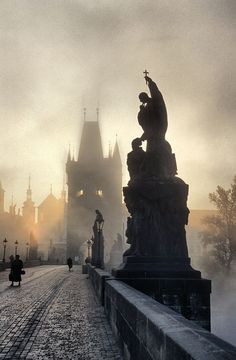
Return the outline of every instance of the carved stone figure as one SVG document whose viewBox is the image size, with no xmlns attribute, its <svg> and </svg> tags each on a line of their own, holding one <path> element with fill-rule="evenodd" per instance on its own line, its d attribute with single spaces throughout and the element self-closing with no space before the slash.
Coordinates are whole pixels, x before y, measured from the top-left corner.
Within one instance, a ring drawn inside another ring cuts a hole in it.
<svg viewBox="0 0 236 360">
<path fill-rule="evenodd" d="M 147 140 L 147 151 L 155 151 L 160 143 L 163 143 L 165 139 L 165 134 L 167 129 L 168 123 L 167 116 L 167 112 L 164 100 L 162 95 L 156 84 L 148 76 L 144 76 L 149 87 L 151 97 L 149 97 L 147 93 L 143 92 L 139 94 L 139 98 L 142 104 L 140 107 L 140 110 L 138 114 L 138 121 L 142 128 L 143 128 L 144 132 L 141 138 L 143 140 Z"/>
<path fill-rule="evenodd" d="M 170 145 L 165 139 L 167 127 L 167 113 L 165 103 L 161 93 L 154 82 L 147 76 L 148 72 L 145 70 L 145 78 L 150 91 L 151 97 L 142 92 L 139 96 L 141 104 L 138 116 L 138 120 L 144 132 L 141 137 L 133 140 L 132 145 L 133 150 L 128 154 L 127 162 L 130 178 L 127 186 L 123 188 L 124 200 L 129 212 L 126 232 L 127 242 L 131 246 L 123 255 L 123 261 L 118 268 L 112 270 L 112 275 L 130 285 L 179 312 L 184 316 L 209 330 L 210 326 L 210 297 L 211 285 L 209 280 L 201 279 L 201 273 L 191 267 L 186 240 L 185 226 L 188 222 L 189 211 L 187 206 L 188 186 L 185 182 L 176 176 L 177 170 L 175 158 Z M 141 141 L 147 141 L 146 153 L 141 147 Z"/>
<path fill-rule="evenodd" d="M 131 181 L 138 177 L 142 175 L 142 168 L 145 158 L 146 154 L 142 147 L 141 148 L 142 142 L 140 138 L 137 138 L 132 141 L 132 150 L 127 156 L 127 165 Z"/>
<path fill-rule="evenodd" d="M 95 210 L 96 216 L 93 227 L 93 233 L 94 233 L 92 249 L 92 265 L 93 265 L 99 268 L 104 268 L 104 239 L 102 230 L 103 228 L 104 223 L 104 219 L 102 214 L 99 210 Z"/>
<path fill-rule="evenodd" d="M 101 229 L 104 223 L 104 219 L 102 214 L 97 208 L 95 211 L 96 214 L 95 223 L 93 224 L 97 225 L 98 229 L 98 230 L 102 230 Z"/>
<path fill-rule="evenodd" d="M 127 228 L 126 235 L 128 239 L 127 241 L 131 246 L 124 254 L 125 257 L 134 256 L 164 258 L 172 257 L 187 258 L 188 254 L 186 242 L 185 228 L 185 224 L 187 224 L 189 211 L 187 207 L 188 186 L 182 180 L 175 176 L 177 170 L 176 165 L 175 156 L 172 152 L 170 144 L 165 140 L 165 136 L 167 128 L 167 112 L 163 96 L 154 81 L 149 77 L 145 75 L 145 79 L 150 91 L 151 97 L 146 93 L 142 92 L 139 96 L 141 103 L 140 109 L 138 115 L 138 121 L 144 132 L 141 138 L 137 138 L 132 141 L 132 150 L 128 155 L 127 160 L 127 164 L 130 176 L 130 182 L 123 190 L 125 203 L 130 214 L 127 221 Z M 146 153 L 142 148 L 142 141 L 147 141 L 147 146 Z"/>
<path fill-rule="evenodd" d="M 142 171 L 145 177 L 154 178 L 166 179 L 174 176 L 177 172 L 176 160 L 169 143 L 165 140 L 165 136 L 168 124 L 167 117 L 167 112 L 164 100 L 162 95 L 155 82 L 147 76 L 145 76 L 150 92 L 151 96 L 150 98 L 147 93 L 143 92 L 138 95 L 141 102 L 140 110 L 138 114 L 138 121 L 144 132 L 140 139 L 143 141 L 147 141 L 146 157 L 142 167 Z"/>
</svg>

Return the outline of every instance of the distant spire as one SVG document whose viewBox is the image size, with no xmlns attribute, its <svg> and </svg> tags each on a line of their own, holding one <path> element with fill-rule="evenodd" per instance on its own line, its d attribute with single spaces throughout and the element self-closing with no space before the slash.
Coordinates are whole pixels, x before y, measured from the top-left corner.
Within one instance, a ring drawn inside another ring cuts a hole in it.
<svg viewBox="0 0 236 360">
<path fill-rule="evenodd" d="M 74 154 L 75 150 L 74 152 L 74 148 L 73 147 L 72 157 L 71 161 L 75 161 Z"/>
<path fill-rule="evenodd" d="M 11 204 L 9 210 L 10 215 L 15 215 L 15 213 L 16 203 L 14 206 L 13 201 L 13 192 L 12 195 Z"/>
<path fill-rule="evenodd" d="M 31 176 L 29 175 L 28 187 L 27 192 L 27 200 L 31 200 L 32 198 L 31 182 Z"/>
<path fill-rule="evenodd" d="M 71 157 L 70 144 L 69 145 L 68 155 L 67 158 L 67 162 L 70 162 L 71 161 Z"/>
<path fill-rule="evenodd" d="M 84 121 L 86 121 L 86 112 L 87 110 L 85 106 L 83 110 L 84 110 Z"/>
<path fill-rule="evenodd" d="M 96 110 L 97 117 L 97 121 L 99 121 L 99 107 L 97 107 Z"/>
<path fill-rule="evenodd" d="M 50 193 L 52 196 L 52 184 L 50 184 Z"/>
<path fill-rule="evenodd" d="M 120 153 L 118 143 L 118 137 L 116 133 L 116 141 L 113 153 L 113 158 L 117 163 L 122 164 Z"/>
</svg>

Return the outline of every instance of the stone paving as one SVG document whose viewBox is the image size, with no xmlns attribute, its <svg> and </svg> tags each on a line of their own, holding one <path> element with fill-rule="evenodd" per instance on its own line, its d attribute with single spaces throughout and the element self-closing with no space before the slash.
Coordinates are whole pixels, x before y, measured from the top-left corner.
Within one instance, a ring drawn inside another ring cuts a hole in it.
<svg viewBox="0 0 236 360">
<path fill-rule="evenodd" d="M 98 302 L 92 287 L 86 275 L 81 275 L 81 267 L 74 267 L 74 271 L 69 273 L 66 266 L 36 267 L 34 270 L 27 270 L 21 287 L 10 287 L 6 280 L 1 282 L 0 301 L 0 359 L 49 359 L 108 360 L 122 360 L 121 354 L 115 339 L 112 334 L 111 329 L 105 317 L 103 309 Z"/>
</svg>

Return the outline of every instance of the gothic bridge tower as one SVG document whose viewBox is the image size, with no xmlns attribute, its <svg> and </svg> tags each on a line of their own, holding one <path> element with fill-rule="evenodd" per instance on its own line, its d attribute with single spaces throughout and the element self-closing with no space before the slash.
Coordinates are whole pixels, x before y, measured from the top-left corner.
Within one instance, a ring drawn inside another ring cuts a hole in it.
<svg viewBox="0 0 236 360">
<path fill-rule="evenodd" d="M 122 167 L 120 154 L 118 144 L 116 143 L 113 154 L 110 153 L 106 159 L 103 154 L 101 135 L 98 120 L 98 109 L 97 111 L 97 121 L 84 121 L 81 139 L 78 156 L 76 160 L 71 155 L 69 150 L 66 167 L 68 190 L 67 236 L 67 256 L 70 257 L 80 256 L 86 250 L 86 242 L 92 235 L 92 228 L 95 218 L 95 209 L 99 209 L 104 216 L 105 222 L 104 228 L 105 242 L 105 254 L 109 252 L 112 246 L 118 232 L 122 233 Z"/>
</svg>

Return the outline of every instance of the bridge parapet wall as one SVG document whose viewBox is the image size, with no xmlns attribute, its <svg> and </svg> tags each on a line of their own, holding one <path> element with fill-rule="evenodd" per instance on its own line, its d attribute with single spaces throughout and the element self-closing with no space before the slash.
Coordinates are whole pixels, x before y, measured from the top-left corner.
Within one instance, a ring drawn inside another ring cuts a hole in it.
<svg viewBox="0 0 236 360">
<path fill-rule="evenodd" d="M 181 315 L 128 285 L 111 277 L 110 274 L 102 270 L 89 266 L 89 275 L 95 289 L 101 301 L 104 293 L 104 302 L 105 312 L 112 327 L 113 332 L 119 340 L 124 355 L 124 359 L 129 360 L 218 360 L 232 360 L 236 359 L 236 348 L 227 343 L 199 326 L 186 319 Z"/>
<path fill-rule="evenodd" d="M 95 267 L 90 264 L 88 264 L 87 267 L 88 271 L 88 275 L 91 281 L 97 296 L 101 304 L 104 305 L 104 299 L 105 283 L 106 279 L 111 278 L 111 274 L 101 269 Z"/>
</svg>

